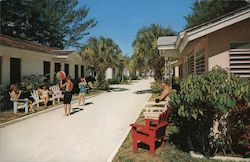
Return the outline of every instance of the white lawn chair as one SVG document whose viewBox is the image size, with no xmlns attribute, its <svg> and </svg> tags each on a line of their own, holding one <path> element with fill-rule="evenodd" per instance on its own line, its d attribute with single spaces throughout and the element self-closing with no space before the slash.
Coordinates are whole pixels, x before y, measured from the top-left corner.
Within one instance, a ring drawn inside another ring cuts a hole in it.
<svg viewBox="0 0 250 162">
<path fill-rule="evenodd" d="M 33 104 L 32 102 L 33 105 L 37 104 L 37 107 L 39 107 L 39 103 L 44 103 L 44 101 L 39 97 L 39 93 L 38 90 L 33 90 L 32 92 L 31 90 L 31 95 L 34 100 Z"/>
<path fill-rule="evenodd" d="M 28 103 L 28 99 L 21 99 L 15 100 L 12 98 L 10 93 L 9 92 L 10 98 L 10 99 L 13 103 L 13 109 L 14 113 L 17 113 L 18 108 L 19 109 L 23 109 L 24 108 L 25 109 L 25 113 L 28 113 L 28 106 L 29 108 Z"/>
<path fill-rule="evenodd" d="M 39 91 L 37 90 L 33 90 L 32 92 L 31 90 L 31 95 L 35 101 L 34 100 L 33 105 L 37 104 L 37 107 L 39 107 L 39 103 L 43 102 L 42 103 L 44 102 L 43 99 L 41 99 L 39 95 Z M 52 101 L 53 106 L 55 103 L 55 97 L 52 93 L 52 97 L 49 97 L 48 101 Z"/>
<path fill-rule="evenodd" d="M 170 108 L 170 100 L 168 97 L 167 99 L 164 106 L 160 107 L 159 105 L 155 105 L 151 107 L 149 107 L 149 105 L 144 108 L 144 110 L 143 114 L 145 118 L 154 119 L 158 119 L 158 117 L 161 113 L 165 111 L 169 108 Z"/>
<path fill-rule="evenodd" d="M 57 102 L 60 102 L 60 98 L 64 98 L 63 97 L 62 91 L 61 91 L 59 86 L 58 85 L 54 85 L 50 87 L 51 92 L 52 91 L 54 98 L 55 99 L 57 99 Z"/>
</svg>

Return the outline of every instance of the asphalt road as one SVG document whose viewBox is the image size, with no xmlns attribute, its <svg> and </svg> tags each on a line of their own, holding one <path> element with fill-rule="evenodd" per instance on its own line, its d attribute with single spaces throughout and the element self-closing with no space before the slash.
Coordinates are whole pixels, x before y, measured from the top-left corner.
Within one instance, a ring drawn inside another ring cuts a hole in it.
<svg viewBox="0 0 250 162">
<path fill-rule="evenodd" d="M 30 118 L 4 127 L 0 129 L 0 162 L 104 162 L 111 158 L 115 153 L 128 133 L 130 123 L 134 122 L 142 110 L 143 106 L 150 96 L 151 94 L 144 90 L 150 89 L 150 83 L 153 80 L 141 80 L 129 85 L 119 85 L 113 86 L 115 89 L 110 92 L 104 93 L 92 98 L 86 100 L 86 103 L 92 103 L 79 108 L 84 108 L 68 117 L 64 117 L 63 107 Z M 71 106 L 76 109 L 77 103 L 75 103 Z"/>
</svg>

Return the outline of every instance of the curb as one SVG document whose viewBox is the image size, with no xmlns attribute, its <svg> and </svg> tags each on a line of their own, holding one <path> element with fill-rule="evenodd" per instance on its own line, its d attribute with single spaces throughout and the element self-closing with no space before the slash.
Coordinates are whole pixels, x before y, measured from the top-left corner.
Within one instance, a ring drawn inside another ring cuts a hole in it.
<svg viewBox="0 0 250 162">
<path fill-rule="evenodd" d="M 208 158 L 209 159 L 216 160 L 229 161 L 244 162 L 249 162 L 250 160 L 250 158 L 243 158 L 237 157 L 221 156 L 216 156 Z M 198 159 L 203 159 L 205 158 L 204 155 L 200 154 L 197 154 L 192 151 L 189 152 L 192 157 Z"/>
<path fill-rule="evenodd" d="M 109 157 L 106 162 L 112 162 L 113 159 L 117 153 L 127 137 L 131 129 L 130 126 L 126 131 L 126 132 L 122 138 L 121 139 L 116 146 L 114 150 Z M 142 109 L 135 118 L 132 122 L 135 123 L 139 117 L 142 111 Z M 144 108 L 147 103 L 146 101 L 145 104 L 144 103 L 143 107 Z M 146 100 L 148 101 L 152 95 Z"/>
<path fill-rule="evenodd" d="M 2 128 L 9 125 L 25 120 L 35 116 L 41 115 L 41 114 L 49 112 L 57 109 L 64 104 L 61 103 L 60 104 L 50 108 L 37 112 L 38 113 L 29 114 L 19 118 L 5 122 L 0 124 L 0 128 Z M 86 96 L 86 99 L 92 98 L 101 94 L 105 93 L 105 91 L 97 94 L 96 94 L 88 96 Z M 75 101 L 72 101 L 72 104 L 77 102 L 77 100 L 73 100 Z"/>
</svg>

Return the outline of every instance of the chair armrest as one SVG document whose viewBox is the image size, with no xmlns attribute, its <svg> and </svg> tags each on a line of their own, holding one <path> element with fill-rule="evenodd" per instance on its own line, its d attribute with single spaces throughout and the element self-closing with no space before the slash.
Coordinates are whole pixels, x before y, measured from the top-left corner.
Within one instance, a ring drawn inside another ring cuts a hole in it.
<svg viewBox="0 0 250 162">
<path fill-rule="evenodd" d="M 27 99 L 17 99 L 19 100 L 14 100 L 14 102 L 27 102 L 29 100 Z"/>
<path fill-rule="evenodd" d="M 146 126 L 139 124 L 138 124 L 131 124 L 129 125 L 133 128 L 141 128 Z"/>
</svg>

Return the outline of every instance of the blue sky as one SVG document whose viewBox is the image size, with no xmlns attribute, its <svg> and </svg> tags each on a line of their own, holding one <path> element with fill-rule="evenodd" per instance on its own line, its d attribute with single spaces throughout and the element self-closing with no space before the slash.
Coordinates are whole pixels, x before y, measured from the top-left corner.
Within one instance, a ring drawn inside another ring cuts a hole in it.
<svg viewBox="0 0 250 162">
<path fill-rule="evenodd" d="M 98 22 L 97 26 L 89 30 L 90 34 L 86 39 L 82 40 L 83 43 L 86 42 L 87 38 L 91 36 L 97 37 L 102 36 L 111 38 L 119 45 L 123 52 L 123 54 L 132 55 L 133 53 L 132 43 L 135 38 L 137 31 L 141 28 L 145 26 L 149 26 L 153 23 L 159 24 L 164 27 L 170 27 L 178 32 L 182 30 L 185 26 L 185 21 L 184 16 L 191 13 L 191 7 L 194 0 L 79 0 L 81 6 L 85 4 L 90 8 L 89 17 L 95 17 Z"/>
</svg>

